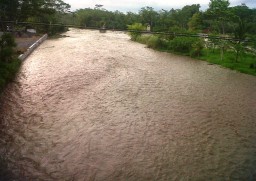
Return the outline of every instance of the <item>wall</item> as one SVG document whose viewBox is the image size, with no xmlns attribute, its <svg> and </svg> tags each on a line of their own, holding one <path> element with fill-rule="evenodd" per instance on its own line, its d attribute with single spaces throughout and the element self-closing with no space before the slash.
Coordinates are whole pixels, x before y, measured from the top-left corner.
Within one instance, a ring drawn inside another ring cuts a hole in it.
<svg viewBox="0 0 256 181">
<path fill-rule="evenodd" d="M 29 47 L 25 53 L 20 55 L 18 58 L 22 61 L 26 59 L 38 46 L 48 38 L 48 35 L 46 34 L 44 35 L 32 45 Z"/>
</svg>

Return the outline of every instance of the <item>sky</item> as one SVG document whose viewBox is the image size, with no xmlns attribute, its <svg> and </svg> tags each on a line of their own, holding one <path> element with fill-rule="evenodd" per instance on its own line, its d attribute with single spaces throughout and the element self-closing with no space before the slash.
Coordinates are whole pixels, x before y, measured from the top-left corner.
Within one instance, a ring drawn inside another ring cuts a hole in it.
<svg viewBox="0 0 256 181">
<path fill-rule="evenodd" d="M 156 10 L 160 10 L 162 9 L 169 10 L 172 8 L 177 9 L 181 8 L 186 5 L 199 4 L 201 5 L 201 9 L 204 10 L 208 8 L 208 3 L 209 5 L 210 0 L 62 0 L 65 2 L 71 5 L 71 10 L 73 11 L 77 9 L 92 8 L 94 8 L 96 4 L 100 4 L 103 5 L 103 8 L 110 11 L 114 11 L 117 10 L 123 12 L 137 12 L 143 7 L 149 6 L 154 8 Z M 241 3 L 244 3 L 251 8 L 256 8 L 256 0 L 229 0 L 231 6 L 241 5 Z"/>
</svg>

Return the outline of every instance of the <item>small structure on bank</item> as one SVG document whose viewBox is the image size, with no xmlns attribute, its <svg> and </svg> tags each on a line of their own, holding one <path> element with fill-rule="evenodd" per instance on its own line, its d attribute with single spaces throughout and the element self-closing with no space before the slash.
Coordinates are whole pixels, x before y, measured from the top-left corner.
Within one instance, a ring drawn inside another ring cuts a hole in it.
<svg viewBox="0 0 256 181">
<path fill-rule="evenodd" d="M 100 31 L 99 29 L 100 33 L 106 33 L 107 29 L 106 31 L 105 22 L 102 27 L 101 29 L 100 27 Z"/>
<path fill-rule="evenodd" d="M 151 27 L 148 23 L 147 27 L 147 31 L 149 31 L 150 33 L 151 29 Z"/>
<path fill-rule="evenodd" d="M 37 33 L 35 29 L 27 29 L 27 32 L 32 34 L 36 34 Z"/>
</svg>

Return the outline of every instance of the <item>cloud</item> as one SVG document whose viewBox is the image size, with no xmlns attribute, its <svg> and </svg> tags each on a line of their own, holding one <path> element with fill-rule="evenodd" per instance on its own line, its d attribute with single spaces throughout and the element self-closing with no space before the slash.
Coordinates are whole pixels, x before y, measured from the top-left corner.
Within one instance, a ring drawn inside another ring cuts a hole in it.
<svg viewBox="0 0 256 181">
<path fill-rule="evenodd" d="M 94 8 L 96 4 L 102 4 L 105 9 L 112 11 L 118 10 L 124 12 L 132 11 L 133 12 L 138 12 L 139 9 L 143 7 L 148 6 L 152 7 L 157 10 L 164 9 L 168 10 L 172 8 L 177 9 L 177 8 L 181 8 L 186 5 L 199 4 L 201 5 L 202 9 L 207 9 L 209 4 L 210 0 L 82 0 L 84 1 L 78 0 L 63 0 L 67 3 L 71 5 L 72 10 L 88 8 Z M 231 6 L 239 5 L 242 3 L 244 3 L 250 7 L 256 7 L 256 0 L 230 0 Z"/>
<path fill-rule="evenodd" d="M 250 7 L 252 7 L 256 8 L 256 1 L 254 0 L 236 0 L 233 2 L 237 4 L 234 5 L 239 5 L 243 3 Z"/>
</svg>

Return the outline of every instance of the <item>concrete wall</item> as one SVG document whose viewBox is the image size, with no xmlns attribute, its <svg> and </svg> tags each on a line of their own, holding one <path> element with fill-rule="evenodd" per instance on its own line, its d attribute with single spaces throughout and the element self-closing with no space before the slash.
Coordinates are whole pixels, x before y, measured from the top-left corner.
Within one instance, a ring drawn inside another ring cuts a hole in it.
<svg viewBox="0 0 256 181">
<path fill-rule="evenodd" d="M 46 34 L 43 36 L 32 45 L 29 47 L 25 53 L 20 55 L 18 58 L 22 61 L 26 59 L 38 46 L 48 38 L 48 35 Z"/>
</svg>

